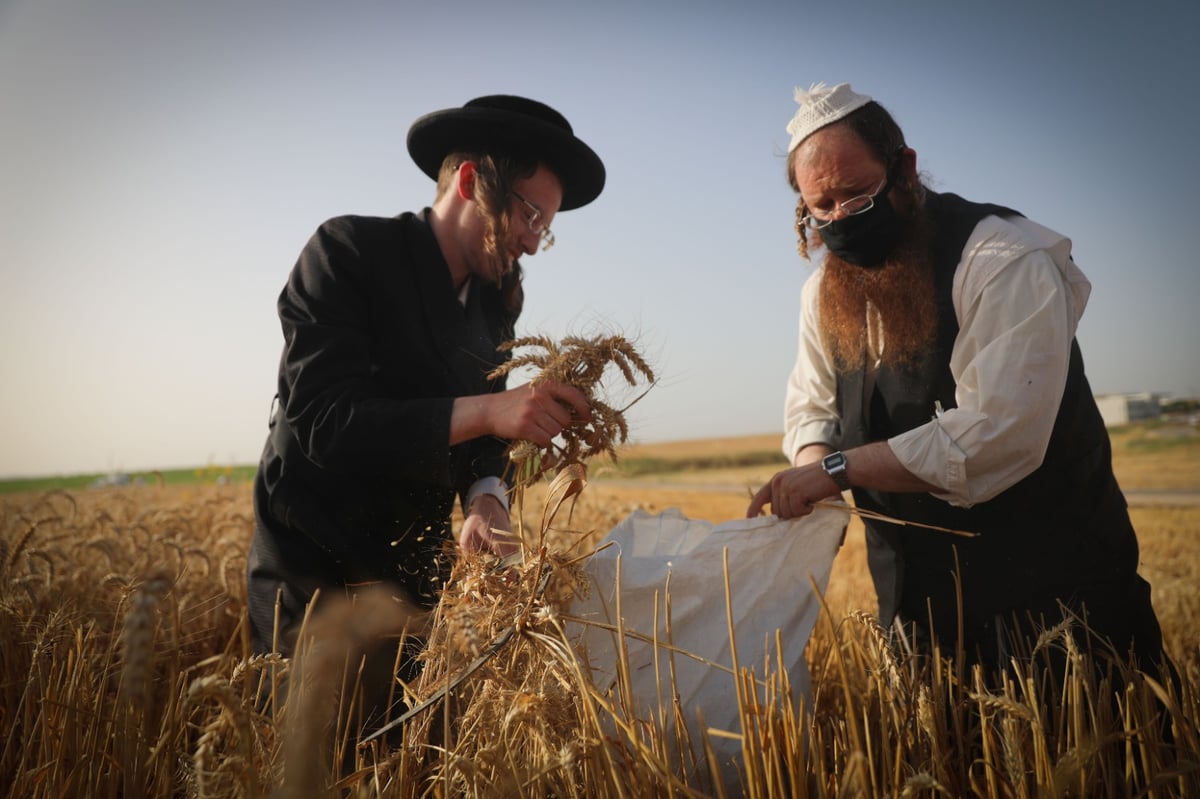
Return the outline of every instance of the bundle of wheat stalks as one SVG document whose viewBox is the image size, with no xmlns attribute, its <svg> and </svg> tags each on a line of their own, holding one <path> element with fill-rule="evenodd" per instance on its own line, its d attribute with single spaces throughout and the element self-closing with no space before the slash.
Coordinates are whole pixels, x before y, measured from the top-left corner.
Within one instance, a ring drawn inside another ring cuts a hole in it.
<svg viewBox="0 0 1200 799">
<path fill-rule="evenodd" d="M 654 384 L 655 374 L 630 341 L 619 335 L 600 335 L 591 338 L 569 336 L 558 342 L 544 336 L 520 338 L 501 345 L 503 351 L 526 349 L 525 353 L 513 357 L 489 375 L 493 380 L 525 367 L 534 367 L 539 371 L 529 382 L 534 385 L 547 380 L 570 385 L 580 390 L 587 398 L 592 411 L 592 419 L 577 419 L 561 433 L 562 444 L 553 443 L 544 449 L 526 441 L 515 442 L 508 453 L 514 466 L 514 482 L 517 490 L 534 483 L 549 472 L 568 464 L 584 464 L 594 456 L 605 455 L 617 460 L 617 446 L 628 439 L 628 424 L 624 415 L 629 406 L 614 408 L 602 395 L 602 381 L 613 365 L 630 386 L 636 386 L 641 377 Z"/>
</svg>

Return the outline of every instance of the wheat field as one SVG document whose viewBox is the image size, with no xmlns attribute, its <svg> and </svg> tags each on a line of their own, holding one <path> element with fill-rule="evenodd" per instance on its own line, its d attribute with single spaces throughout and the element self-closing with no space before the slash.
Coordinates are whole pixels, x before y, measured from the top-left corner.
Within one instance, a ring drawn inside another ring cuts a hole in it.
<svg viewBox="0 0 1200 799">
<path fill-rule="evenodd" d="M 541 537 L 542 550 L 505 577 L 481 559 L 460 563 L 458 580 L 434 618 L 417 620 L 389 597 L 365 592 L 312 622 L 313 644 L 293 661 L 250 655 L 245 619 L 245 553 L 253 528 L 249 485 L 144 486 L 0 496 L 0 723 L 6 733 L 0 758 L 0 797 L 499 796 L 558 797 L 759 796 L 1200 796 L 1200 505 L 1136 505 L 1133 510 L 1146 575 L 1180 682 L 1162 685 L 1130 669 L 1111 682 L 1054 630 L 1039 645 L 1065 651 L 1065 673 L 1052 680 L 1032 662 L 999 685 L 954 668 L 954 652 L 939 660 L 909 659 L 891 648 L 877 622 L 860 525 L 851 521 L 808 651 L 813 699 L 802 703 L 787 674 L 766 669 L 729 675 L 743 717 L 737 782 L 723 784 L 711 759 L 713 732 L 671 707 L 669 684 L 661 714 L 639 718 L 620 694 L 593 686 L 562 632 L 572 599 L 580 541 L 594 541 L 633 510 L 679 507 L 689 516 L 717 521 L 743 516 L 750 488 L 770 476 L 772 467 L 757 466 L 707 474 L 576 484 L 555 518 L 574 537 L 568 548 Z M 363 688 L 371 673 L 359 667 L 370 642 L 399 634 L 420 620 L 429 637 L 426 668 L 417 683 L 390 688 L 430 707 L 364 745 Z M 544 529 L 549 487 L 530 487 L 520 506 L 527 538 Z M 758 449 L 759 441 L 677 444 L 679 450 Z M 681 770 L 681 735 L 702 754 Z M 1138 482 L 1145 457 L 1117 461 Z"/>
</svg>

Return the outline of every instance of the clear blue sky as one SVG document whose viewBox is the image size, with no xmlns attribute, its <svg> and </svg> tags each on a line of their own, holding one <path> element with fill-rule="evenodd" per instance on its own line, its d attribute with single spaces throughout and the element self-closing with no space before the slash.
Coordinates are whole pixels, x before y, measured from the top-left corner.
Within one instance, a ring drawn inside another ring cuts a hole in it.
<svg viewBox="0 0 1200 799">
<path fill-rule="evenodd" d="M 303 243 L 322 220 L 343 213 L 390 215 L 428 205 L 435 189 L 405 154 L 406 128 L 420 114 L 493 92 L 528 94 L 558 107 L 607 162 L 609 186 L 593 206 L 557 217 L 555 250 L 527 260 L 525 334 L 619 332 L 636 339 L 663 379 L 629 414 L 633 439 L 651 441 L 781 431 L 783 383 L 793 358 L 799 293 L 813 267 L 796 256 L 791 226 L 794 198 L 782 174 L 794 85 L 847 80 L 892 110 L 936 188 L 1011 206 L 1073 238 L 1076 258 L 1095 288 L 1079 334 L 1093 390 L 1200 394 L 1200 274 L 1195 253 L 1200 175 L 1197 116 L 1200 15 L 1194 2 L 1099 3 L 1093 2 L 626 2 L 258 2 L 159 0 L 0 0 L 0 425 L 0 476 L 253 462 L 262 446 L 281 342 L 274 302 Z"/>
</svg>

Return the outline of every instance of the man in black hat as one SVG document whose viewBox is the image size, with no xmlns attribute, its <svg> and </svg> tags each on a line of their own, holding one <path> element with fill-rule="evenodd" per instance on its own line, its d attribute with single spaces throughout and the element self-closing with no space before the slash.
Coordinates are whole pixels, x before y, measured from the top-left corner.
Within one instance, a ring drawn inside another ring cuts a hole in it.
<svg viewBox="0 0 1200 799">
<path fill-rule="evenodd" d="M 511 337 L 522 305 L 520 257 L 553 245 L 550 225 L 558 211 L 578 208 L 597 198 L 605 182 L 604 164 L 556 110 L 530 99 L 498 94 L 421 117 L 410 128 L 407 148 L 420 169 L 438 182 L 433 207 L 391 218 L 343 216 L 324 222 L 305 246 L 277 303 L 284 336 L 275 408 L 254 485 L 256 530 L 248 561 L 248 604 L 254 650 L 291 654 L 306 608 L 314 596 L 343 595 L 364 584 L 384 584 L 418 607 L 431 608 L 448 575 L 453 551 L 450 517 L 457 496 L 465 517 L 457 543 L 463 550 L 509 554 L 520 545 L 498 531 L 510 530 L 504 471 L 508 441 L 521 438 L 545 447 L 570 421 L 590 414 L 585 396 L 573 387 L 548 381 L 507 390 L 504 381 L 486 377 L 509 356 L 496 348 Z"/>
</svg>

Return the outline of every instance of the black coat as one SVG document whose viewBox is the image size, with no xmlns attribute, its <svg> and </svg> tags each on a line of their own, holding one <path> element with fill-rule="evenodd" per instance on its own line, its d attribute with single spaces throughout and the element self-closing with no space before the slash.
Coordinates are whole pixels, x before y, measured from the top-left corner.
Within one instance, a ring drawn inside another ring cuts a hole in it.
<svg viewBox="0 0 1200 799">
<path fill-rule="evenodd" d="M 280 363 L 277 402 L 255 483 L 256 532 L 249 560 L 250 611 L 257 639 L 268 634 L 278 590 L 284 590 L 284 627 L 317 588 L 369 581 L 393 581 L 420 605 L 431 606 L 449 565 L 438 553 L 449 536 L 452 505 L 479 477 L 503 474 L 507 441 L 489 438 L 448 446 L 453 398 L 504 390 L 504 380 L 489 381 L 486 375 L 505 360 L 496 345 L 512 337 L 516 314 L 505 310 L 497 289 L 473 279 L 465 307 L 459 301 L 425 212 L 392 218 L 342 216 L 324 223 L 306 245 L 277 303 L 285 341 Z"/>
</svg>

